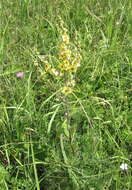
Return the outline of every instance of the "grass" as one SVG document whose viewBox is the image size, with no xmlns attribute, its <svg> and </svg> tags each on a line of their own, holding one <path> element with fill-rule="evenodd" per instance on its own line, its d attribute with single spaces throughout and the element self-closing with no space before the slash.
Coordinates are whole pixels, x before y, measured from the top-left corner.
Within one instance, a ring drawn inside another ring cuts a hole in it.
<svg viewBox="0 0 132 190">
<path fill-rule="evenodd" d="M 132 29 L 131 23 L 132 15 L 131 10 L 132 4 L 130 0 L 110 0 L 106 1 L 92 0 L 22 0 L 0 0 L 0 7 L 0 102 L 0 186 L 1 190 L 113 190 L 130 190 L 132 186 L 131 168 L 132 154 L 132 132 L 131 128 L 132 122 L 132 55 L 130 50 L 132 43 L 131 35 Z M 78 69 L 75 75 L 76 85 L 71 94 L 65 95 L 60 92 L 64 82 L 46 73 L 44 69 L 44 63 L 37 58 L 38 54 L 49 58 L 53 66 L 57 63 L 58 42 L 60 41 L 60 35 L 58 30 L 59 24 L 59 16 L 63 19 L 65 27 L 67 28 L 71 43 L 77 46 L 82 58 L 81 65 Z M 24 78 L 19 78 L 15 77 L 17 72 L 24 72 Z M 122 170 L 120 167 L 122 163 L 128 164 L 128 170 Z"/>
</svg>

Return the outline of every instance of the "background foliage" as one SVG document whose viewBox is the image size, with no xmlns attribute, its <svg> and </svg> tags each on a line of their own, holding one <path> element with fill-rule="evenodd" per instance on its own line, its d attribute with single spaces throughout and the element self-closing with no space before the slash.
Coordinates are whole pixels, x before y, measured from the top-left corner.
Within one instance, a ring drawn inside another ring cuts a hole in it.
<svg viewBox="0 0 132 190">
<path fill-rule="evenodd" d="M 132 14 L 131 10 L 132 4 L 130 0 L 100 0 L 2 0 L 0 2 L 0 132 L 1 136 L 0 141 L 0 190 L 72 190 L 76 189 L 81 190 L 129 190 L 132 186 L 131 182 L 132 136 L 131 126 L 132 122 L 132 66 L 130 49 L 132 44 L 131 34 L 132 30 L 131 24 Z M 37 53 L 50 57 L 53 63 L 58 51 L 57 48 L 59 37 L 58 28 L 58 17 L 62 18 L 68 31 L 72 44 L 79 45 L 82 58 L 81 65 L 76 74 L 76 85 L 74 89 L 74 93 L 65 97 L 59 93 L 58 81 L 44 72 L 44 64 L 37 59 Z M 128 170 L 124 171 L 119 168 L 122 163 L 128 163 Z M 17 72 L 24 72 L 24 78 L 19 78 L 15 77 Z M 67 126 L 65 122 L 67 111 L 70 118 L 70 122 Z M 76 31 L 78 36 L 78 42 L 75 38 Z M 37 60 L 38 66 L 34 66 Z"/>
</svg>

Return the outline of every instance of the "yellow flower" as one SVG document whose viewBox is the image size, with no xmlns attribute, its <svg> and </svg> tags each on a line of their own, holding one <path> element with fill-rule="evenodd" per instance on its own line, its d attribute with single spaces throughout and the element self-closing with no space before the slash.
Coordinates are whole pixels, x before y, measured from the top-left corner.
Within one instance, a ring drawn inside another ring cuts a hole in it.
<svg viewBox="0 0 132 190">
<path fill-rule="evenodd" d="M 62 93 L 66 95 L 67 95 L 71 93 L 72 93 L 72 89 L 70 87 L 66 86 L 64 88 L 63 86 Z"/>
<path fill-rule="evenodd" d="M 70 64 L 69 60 L 64 60 L 63 62 L 59 64 L 59 69 L 62 70 L 68 71 L 70 66 Z"/>
<path fill-rule="evenodd" d="M 68 67 L 70 64 L 71 63 L 67 60 L 64 60 L 63 63 L 65 67 Z"/>
<path fill-rule="evenodd" d="M 47 62 L 45 65 L 45 71 L 50 71 L 51 69 L 51 64 L 50 66 Z"/>
<path fill-rule="evenodd" d="M 65 59 L 66 57 L 66 56 L 62 51 L 59 56 L 59 59 Z"/>
<path fill-rule="evenodd" d="M 68 71 L 71 72 L 76 72 L 77 71 L 77 67 L 75 65 L 71 65 L 68 67 Z"/>
<path fill-rule="evenodd" d="M 65 70 L 65 67 L 63 63 L 59 64 L 60 71 L 61 70 Z"/>
<path fill-rule="evenodd" d="M 71 50 L 67 49 L 65 50 L 60 52 L 59 59 L 70 59 L 71 55 Z"/>
</svg>

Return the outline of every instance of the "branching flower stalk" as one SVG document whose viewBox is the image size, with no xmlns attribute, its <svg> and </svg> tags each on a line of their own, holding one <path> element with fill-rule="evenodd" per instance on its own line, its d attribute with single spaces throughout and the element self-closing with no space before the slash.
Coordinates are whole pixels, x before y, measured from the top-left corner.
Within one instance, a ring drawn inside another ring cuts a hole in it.
<svg viewBox="0 0 132 190">
<path fill-rule="evenodd" d="M 59 62 L 58 67 L 61 73 L 63 73 L 63 86 L 62 90 L 63 96 L 64 109 L 65 109 L 64 121 L 66 121 L 66 130 L 69 131 L 68 136 L 71 143 L 72 141 L 72 133 L 70 132 L 71 126 L 70 128 L 70 123 L 71 117 L 70 112 L 69 97 L 68 95 L 72 94 L 72 91 L 75 86 L 75 75 L 78 68 L 79 66 L 80 68 L 81 57 L 76 47 L 70 42 L 70 38 L 68 34 L 68 30 L 64 27 L 64 24 L 62 20 L 60 18 L 60 34 L 61 38 L 59 46 L 59 53 L 58 58 Z M 70 142 L 72 151 L 74 154 L 74 149 L 72 145 Z M 62 135 L 61 137 L 60 136 L 62 142 Z"/>
<path fill-rule="evenodd" d="M 62 90 L 63 95 L 64 93 L 64 97 L 65 111 L 66 109 L 65 116 L 67 121 L 67 125 L 70 126 L 70 113 L 69 106 L 68 97 L 67 95 L 72 93 L 72 91 L 75 85 L 75 74 L 78 68 L 79 67 L 80 67 L 81 56 L 80 55 L 78 52 L 77 48 L 70 42 L 70 37 L 69 37 L 67 28 L 64 27 L 64 23 L 62 19 L 60 17 L 60 30 L 61 40 L 59 46 L 59 57 L 58 55 L 59 63 L 59 68 L 64 75 L 64 84 Z"/>
<path fill-rule="evenodd" d="M 45 60 L 43 61 L 43 56 L 38 55 L 38 57 L 42 63 L 43 62 L 44 64 L 45 73 L 52 75 L 52 76 L 56 81 L 57 79 L 57 85 L 60 84 L 61 88 L 60 86 L 61 95 L 63 102 L 65 108 L 64 121 L 67 125 L 67 131 L 69 130 L 70 126 L 70 119 L 71 121 L 70 115 L 69 96 L 73 94 L 72 93 L 76 83 L 75 78 L 75 77 L 77 70 L 80 66 L 81 60 L 81 56 L 77 47 L 70 41 L 70 37 L 68 33 L 68 29 L 64 26 L 64 23 L 62 19 L 60 17 L 58 30 L 60 35 L 60 38 L 58 46 L 58 54 L 56 58 L 57 62 L 53 65 L 54 64 L 50 63 L 50 60 Z M 70 132 L 69 134 L 69 139 L 70 137 Z"/>
<path fill-rule="evenodd" d="M 64 161 L 64 163 L 69 167 L 68 158 L 65 151 L 64 143 L 64 139 L 68 138 L 70 142 L 71 149 L 73 154 L 75 154 L 74 148 L 72 144 L 72 132 L 71 123 L 70 104 L 69 100 L 70 96 L 74 94 L 73 91 L 76 83 L 75 78 L 75 77 L 77 70 L 80 66 L 81 60 L 81 56 L 79 52 L 77 47 L 70 41 L 70 37 L 68 33 L 68 31 L 66 27 L 64 27 L 64 23 L 62 19 L 60 17 L 60 21 L 58 29 L 60 36 L 60 40 L 58 46 L 58 54 L 55 60 L 58 60 L 56 61 L 51 63 L 49 59 L 45 60 L 45 57 L 43 56 L 38 55 L 39 60 L 44 63 L 45 73 L 52 76 L 57 81 L 56 86 L 60 85 L 60 90 L 61 94 L 60 96 L 64 106 L 64 120 L 61 126 L 63 130 L 63 131 L 60 135 L 60 145 Z M 72 169 L 68 168 L 69 177 L 70 177 L 75 185 L 78 186 L 78 182 L 76 178 L 76 175 Z M 51 126 L 50 124 L 47 131 L 48 134 L 50 132 Z"/>
</svg>

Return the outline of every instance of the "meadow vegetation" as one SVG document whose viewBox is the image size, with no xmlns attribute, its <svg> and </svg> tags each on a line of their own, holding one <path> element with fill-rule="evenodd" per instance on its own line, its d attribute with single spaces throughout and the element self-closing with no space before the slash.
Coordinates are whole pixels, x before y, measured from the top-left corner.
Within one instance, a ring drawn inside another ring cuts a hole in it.
<svg viewBox="0 0 132 190">
<path fill-rule="evenodd" d="M 0 3 L 0 136 L 0 190 L 130 190 L 132 186 L 132 172 L 131 168 L 132 154 L 132 56 L 131 50 L 132 42 L 132 27 L 131 23 L 132 19 L 132 0 L 16 0 L 1 0 Z"/>
</svg>

